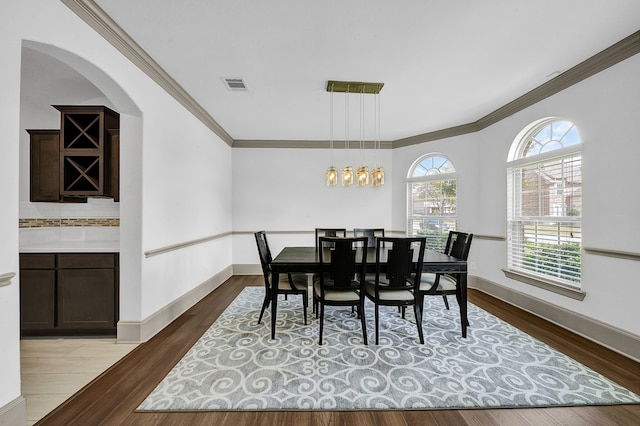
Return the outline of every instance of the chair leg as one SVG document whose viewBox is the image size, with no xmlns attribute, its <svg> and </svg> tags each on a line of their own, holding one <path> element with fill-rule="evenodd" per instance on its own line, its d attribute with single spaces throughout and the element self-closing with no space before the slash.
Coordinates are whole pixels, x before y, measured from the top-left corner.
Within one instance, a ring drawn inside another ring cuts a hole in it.
<svg viewBox="0 0 640 426">
<path fill-rule="evenodd" d="M 414 310 L 418 332 L 420 343 L 420 344 L 424 344 L 424 339 L 422 325 L 422 308 L 420 302 L 419 304 L 417 300 L 414 304 Z"/>
<path fill-rule="evenodd" d="M 270 296 L 270 292 L 266 291 L 265 296 L 257 324 L 260 324 L 264 313 L 266 308 L 270 305 L 270 301 L 271 297 Z"/>
<path fill-rule="evenodd" d="M 363 300 L 359 303 L 358 307 L 358 311 L 361 321 L 362 330 L 363 334 L 364 345 L 368 345 L 368 341 L 366 327 L 366 322 L 364 312 L 364 302 Z"/>
<path fill-rule="evenodd" d="M 319 308 L 320 312 L 320 316 L 319 335 L 319 345 L 322 345 L 323 330 L 324 314 L 324 304 L 322 303 L 321 302 Z M 316 314 L 317 316 L 317 311 Z"/>
<path fill-rule="evenodd" d="M 446 296 L 446 295 L 441 296 L 443 297 L 444 303 L 446 307 L 447 310 L 449 310 L 449 306 L 447 297 Z"/>
<path fill-rule="evenodd" d="M 379 343 L 379 306 L 376 302 L 375 307 L 375 333 L 376 345 L 380 344 Z"/>
<path fill-rule="evenodd" d="M 308 296 L 306 292 L 304 292 L 303 294 L 302 292 L 303 304 L 303 309 L 304 321 L 304 325 L 307 325 L 307 310 L 308 300 Z"/>
</svg>

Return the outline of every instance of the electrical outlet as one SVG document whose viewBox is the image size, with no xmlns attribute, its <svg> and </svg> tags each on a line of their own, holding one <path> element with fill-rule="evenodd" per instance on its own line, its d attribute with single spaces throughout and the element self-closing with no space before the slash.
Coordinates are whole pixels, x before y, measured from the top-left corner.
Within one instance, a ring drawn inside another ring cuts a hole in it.
<svg viewBox="0 0 640 426">
<path fill-rule="evenodd" d="M 472 270 L 476 270 L 476 262 L 469 262 L 469 269 Z"/>
</svg>

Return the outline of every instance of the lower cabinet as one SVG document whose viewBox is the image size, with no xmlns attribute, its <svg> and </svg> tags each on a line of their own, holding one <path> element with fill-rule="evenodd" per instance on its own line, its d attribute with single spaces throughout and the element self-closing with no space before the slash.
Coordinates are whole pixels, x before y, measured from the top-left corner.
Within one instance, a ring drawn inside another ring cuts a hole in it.
<svg viewBox="0 0 640 426">
<path fill-rule="evenodd" d="M 21 334 L 25 336 L 115 335 L 118 318 L 119 295 L 118 276 L 118 253 L 112 253 L 38 253 L 38 254 L 20 254 L 20 277 Z"/>
</svg>

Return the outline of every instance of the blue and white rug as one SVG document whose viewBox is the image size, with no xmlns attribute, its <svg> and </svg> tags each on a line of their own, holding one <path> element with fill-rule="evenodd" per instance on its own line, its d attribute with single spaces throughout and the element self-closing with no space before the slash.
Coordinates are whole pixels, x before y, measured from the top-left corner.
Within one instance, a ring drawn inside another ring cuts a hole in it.
<svg viewBox="0 0 640 426">
<path fill-rule="evenodd" d="M 366 313 L 369 345 L 363 346 L 360 322 L 349 308 L 325 308 L 324 345 L 318 345 L 318 322 L 309 311 L 308 326 L 303 325 L 301 298 L 295 295 L 279 299 L 276 340 L 270 340 L 270 318 L 268 309 L 260 326 L 257 321 L 264 293 L 262 287 L 247 287 L 231 304 L 139 407 L 137 411 L 286 410 L 389 410 L 572 406 L 640 403 L 640 397 L 472 304 L 468 306 L 470 326 L 467 339 L 461 337 L 458 307 L 454 298 L 450 297 L 451 310 L 446 310 L 440 297 L 426 297 L 423 326 L 426 344 L 420 346 L 413 317 L 408 309 L 406 321 L 399 316 L 397 308 L 381 307 L 380 345 L 375 346 L 373 305 L 367 301 Z"/>
</svg>

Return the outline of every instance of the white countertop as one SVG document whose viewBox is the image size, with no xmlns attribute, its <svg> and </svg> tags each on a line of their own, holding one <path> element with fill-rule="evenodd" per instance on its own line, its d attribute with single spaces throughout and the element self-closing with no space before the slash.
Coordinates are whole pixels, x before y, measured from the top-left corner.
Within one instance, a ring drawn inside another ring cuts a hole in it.
<svg viewBox="0 0 640 426">
<path fill-rule="evenodd" d="M 44 253 L 99 252 L 119 252 L 119 227 L 63 227 L 61 228 L 26 228 L 20 229 L 19 249 L 21 253 Z"/>
</svg>

